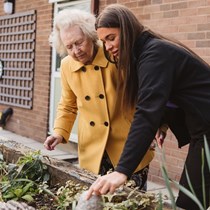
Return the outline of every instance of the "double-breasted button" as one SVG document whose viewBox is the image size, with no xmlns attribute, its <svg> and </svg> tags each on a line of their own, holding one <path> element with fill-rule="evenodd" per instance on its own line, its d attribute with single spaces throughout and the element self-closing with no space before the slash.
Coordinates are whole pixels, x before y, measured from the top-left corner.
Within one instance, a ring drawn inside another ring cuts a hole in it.
<svg viewBox="0 0 210 210">
<path fill-rule="evenodd" d="M 104 124 L 106 126 L 110 125 L 109 124 L 109 123 L 105 121 Z"/>
<path fill-rule="evenodd" d="M 94 68 L 97 72 L 99 70 L 99 66 L 95 66 Z"/>
<path fill-rule="evenodd" d="M 86 95 L 88 96 L 85 96 L 85 100 L 89 101 L 91 99 L 90 96 Z"/>
<path fill-rule="evenodd" d="M 95 126 L 95 122 L 94 121 L 90 121 L 90 126 Z"/>
<path fill-rule="evenodd" d="M 86 67 L 84 65 L 81 69 L 81 71 L 86 72 Z"/>
<path fill-rule="evenodd" d="M 99 98 L 102 99 L 104 99 L 104 95 L 103 94 L 99 94 Z"/>
</svg>

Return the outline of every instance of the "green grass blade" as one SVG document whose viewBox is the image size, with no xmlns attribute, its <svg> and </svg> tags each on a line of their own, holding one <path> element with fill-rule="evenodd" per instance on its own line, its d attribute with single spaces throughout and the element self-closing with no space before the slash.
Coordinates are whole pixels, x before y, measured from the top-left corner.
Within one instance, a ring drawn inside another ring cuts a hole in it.
<svg viewBox="0 0 210 210">
<path fill-rule="evenodd" d="M 171 202 L 171 203 L 173 210 L 176 210 L 175 198 L 174 197 L 170 184 L 169 178 L 165 167 L 163 166 L 162 165 L 161 170 L 163 175 L 164 181 L 165 179 L 166 186 L 168 190 Z"/>
<path fill-rule="evenodd" d="M 195 192 L 191 183 L 188 172 L 186 166 L 185 167 L 185 172 L 188 184 L 191 191 L 194 196 L 195 194 Z"/>
<path fill-rule="evenodd" d="M 181 191 L 190 198 L 199 206 L 200 210 L 205 210 L 201 203 L 195 195 L 187 189 L 175 181 L 172 180 L 172 181 L 179 190 Z"/>
<path fill-rule="evenodd" d="M 158 201 L 158 208 L 157 206 L 156 210 L 163 210 L 163 201 L 162 194 L 160 191 L 158 194 L 158 199 L 159 203 Z"/>
<path fill-rule="evenodd" d="M 204 168 L 205 162 L 204 149 L 202 149 L 202 155 L 201 153 L 202 157 L 201 156 L 202 160 L 201 168 L 202 180 L 202 187 L 203 199 L 204 209 L 206 209 L 206 198 L 205 183 Z"/>
<path fill-rule="evenodd" d="M 163 149 L 161 149 L 157 148 L 158 152 L 163 155 L 161 155 L 161 159 L 160 163 L 161 162 L 160 166 L 162 174 L 163 177 L 168 191 L 169 193 L 170 198 L 171 202 L 171 207 L 172 205 L 173 210 L 176 210 L 175 198 L 172 191 L 170 184 L 170 180 L 168 175 L 167 172 L 165 165 L 166 160 L 165 157 L 164 146 Z"/>
<path fill-rule="evenodd" d="M 204 144 L 205 152 L 206 156 L 209 169 L 210 172 L 210 152 L 209 145 L 208 145 L 206 136 L 204 134 Z"/>
</svg>

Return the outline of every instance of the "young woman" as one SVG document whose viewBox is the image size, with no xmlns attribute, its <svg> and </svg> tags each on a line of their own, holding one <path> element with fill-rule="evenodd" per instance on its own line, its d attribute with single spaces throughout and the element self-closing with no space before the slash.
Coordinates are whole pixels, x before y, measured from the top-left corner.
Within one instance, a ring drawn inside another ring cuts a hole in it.
<svg viewBox="0 0 210 210">
<path fill-rule="evenodd" d="M 210 145 L 210 66 L 189 49 L 180 43 L 172 41 L 144 27 L 130 10 L 124 6 L 115 4 L 105 8 L 98 17 L 96 23 L 96 28 L 99 39 L 103 42 L 107 57 L 111 61 L 116 63 L 119 69 L 118 80 L 123 82 L 122 92 L 123 96 L 123 103 L 125 108 L 136 106 L 134 117 L 124 149 L 118 164 L 114 172 L 108 175 L 103 176 L 97 179 L 90 188 L 87 197 L 88 200 L 93 193 L 100 194 L 111 193 L 129 178 L 146 153 L 150 145 L 161 122 L 165 119 L 176 136 L 180 147 L 189 142 L 189 150 L 185 164 L 192 184 L 195 192 L 201 203 L 203 203 L 201 164 L 202 163 L 201 152 L 204 142 L 204 134 L 206 136 Z M 200 208 L 186 195 L 180 192 L 177 201 L 177 206 L 191 210 L 196 210 Z M 210 175 L 206 160 L 205 158 L 204 174 L 206 187 L 205 191 L 206 195 L 206 204 L 209 205 Z M 184 169 L 182 175 L 180 182 L 183 186 L 189 189 Z M 182 132 L 179 128 L 179 123 L 183 123 Z"/>
<path fill-rule="evenodd" d="M 128 112 L 124 112 L 120 105 L 122 96 L 117 96 L 117 72 L 116 65 L 108 61 L 104 55 L 103 48 L 99 42 L 95 28 L 95 18 L 93 14 L 80 10 L 66 9 L 59 12 L 55 19 L 51 40 L 57 51 L 60 55 L 65 56 L 62 60 L 61 65 L 61 74 L 62 92 L 60 101 L 57 110 L 57 115 L 54 126 L 54 133 L 46 139 L 44 145 L 46 149 L 53 150 L 58 143 L 68 143 L 70 133 L 76 118 L 79 111 L 78 128 L 78 148 L 79 164 L 81 168 L 88 170 L 96 174 L 106 174 L 109 170 L 114 168 L 119 160 L 133 117 L 134 111 L 134 107 L 130 108 Z M 144 158 L 136 168 L 132 178 L 140 189 L 144 189 L 147 177 L 150 162 L 153 158 L 155 152 L 149 149 Z"/>
</svg>

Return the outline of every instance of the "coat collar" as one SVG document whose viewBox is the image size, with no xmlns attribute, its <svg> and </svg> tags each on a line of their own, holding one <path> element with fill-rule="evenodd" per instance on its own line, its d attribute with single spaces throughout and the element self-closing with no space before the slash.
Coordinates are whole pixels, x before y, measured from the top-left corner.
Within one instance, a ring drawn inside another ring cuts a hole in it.
<svg viewBox="0 0 210 210">
<path fill-rule="evenodd" d="M 154 38 L 154 36 L 150 33 L 147 31 L 145 31 L 140 34 L 135 42 L 133 50 L 134 58 L 137 59 L 138 59 L 138 58 L 142 51 L 145 44 L 152 38 Z"/>
<path fill-rule="evenodd" d="M 91 65 L 96 66 L 103 67 L 103 68 L 107 66 L 108 65 L 108 61 L 105 56 L 104 54 L 103 47 L 100 46 L 96 55 Z M 71 61 L 71 71 L 74 72 L 80 70 L 83 66 L 87 66 L 82 63 L 77 61 L 76 61 L 70 57 Z"/>
</svg>

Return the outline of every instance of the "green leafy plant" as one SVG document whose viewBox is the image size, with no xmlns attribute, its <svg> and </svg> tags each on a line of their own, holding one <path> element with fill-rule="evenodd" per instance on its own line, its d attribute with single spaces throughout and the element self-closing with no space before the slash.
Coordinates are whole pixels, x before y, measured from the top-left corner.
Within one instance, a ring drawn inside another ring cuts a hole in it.
<svg viewBox="0 0 210 210">
<path fill-rule="evenodd" d="M 143 193 L 139 192 L 137 188 L 135 188 L 129 193 L 124 192 L 126 191 L 116 192 L 115 194 L 111 195 L 104 195 L 103 198 L 104 202 L 104 206 L 103 210 L 118 210 L 116 209 L 125 210 L 139 210 L 143 209 L 152 210 L 158 205 L 158 200 L 157 196 L 152 193 Z"/>
<path fill-rule="evenodd" d="M 122 189 L 118 191 L 111 195 L 111 194 L 104 195 L 102 196 L 103 204 L 103 210 L 144 210 L 142 209 L 153 210 L 158 205 L 158 201 L 157 196 L 152 193 L 151 194 L 147 193 L 143 193 L 139 192 L 137 188 L 134 189 L 129 192 L 126 192 L 122 187 Z M 79 183 L 74 182 L 73 180 L 70 180 L 66 182 L 66 185 L 58 189 L 57 194 L 58 199 L 57 200 L 55 206 L 57 206 L 57 210 L 61 210 L 74 209 L 81 194 L 89 188 Z"/>
<path fill-rule="evenodd" d="M 72 207 L 72 209 L 73 209 L 77 202 L 77 200 L 80 194 L 81 193 L 89 188 L 85 185 L 78 183 L 77 183 L 72 180 L 68 180 L 66 183 L 66 185 L 59 188 L 57 192 L 57 198 L 56 202 L 57 210 L 65 210 L 69 208 L 67 207 Z"/>
<path fill-rule="evenodd" d="M 49 180 L 50 176 L 47 170 L 47 166 L 42 163 L 41 158 L 40 151 L 35 151 L 24 155 L 26 156 L 21 156 L 18 160 L 16 164 L 10 164 L 6 165 L 6 164 L 3 160 L 3 154 L 0 155 L 0 164 L 1 180 L 0 184 L 1 196 L 1 200 L 5 201 L 12 200 L 25 200 L 29 202 L 33 201 L 33 197 L 40 192 L 44 191 L 50 193 L 50 191 L 48 191 L 45 183 Z"/>
</svg>

